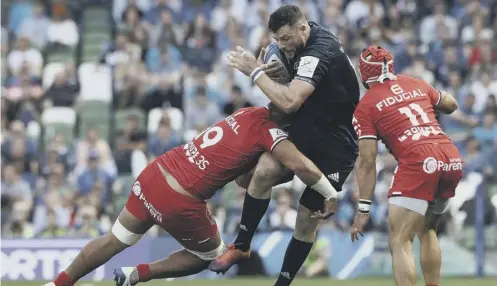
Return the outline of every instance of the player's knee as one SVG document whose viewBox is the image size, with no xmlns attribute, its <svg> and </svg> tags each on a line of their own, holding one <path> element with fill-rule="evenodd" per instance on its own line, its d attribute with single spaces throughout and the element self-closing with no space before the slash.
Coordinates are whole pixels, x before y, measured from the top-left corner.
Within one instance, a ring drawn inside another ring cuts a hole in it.
<svg viewBox="0 0 497 286">
<path fill-rule="evenodd" d="M 195 251 L 188 249 L 187 250 L 202 260 L 209 262 L 217 258 L 222 255 L 226 247 L 223 241 L 221 241 L 220 245 L 215 249 L 211 251 L 207 252 L 201 252 Z"/>
<path fill-rule="evenodd" d="M 121 222 L 117 219 L 112 228 L 112 234 L 118 241 L 127 246 L 130 246 L 135 244 L 140 240 L 143 235 L 144 234 L 137 234 L 130 231 L 125 227 L 121 224 Z"/>
<path fill-rule="evenodd" d="M 319 223 L 316 219 L 311 218 L 311 212 L 306 208 L 300 206 L 298 212 L 296 220 L 296 224 L 294 232 L 294 237 L 299 240 L 307 242 L 312 242 L 315 240 L 317 227 Z"/>
<path fill-rule="evenodd" d="M 249 173 L 247 173 L 242 175 L 235 179 L 235 183 L 240 187 L 244 189 L 248 189 L 249 185 L 253 175 L 253 172 Z"/>
</svg>

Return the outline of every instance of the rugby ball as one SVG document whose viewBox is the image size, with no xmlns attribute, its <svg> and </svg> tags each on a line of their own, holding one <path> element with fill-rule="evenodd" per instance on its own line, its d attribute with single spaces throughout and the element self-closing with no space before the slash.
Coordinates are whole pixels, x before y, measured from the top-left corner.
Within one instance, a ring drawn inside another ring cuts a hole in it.
<svg viewBox="0 0 497 286">
<path fill-rule="evenodd" d="M 287 59 L 287 58 L 284 53 L 278 46 L 276 42 L 273 42 L 266 47 L 266 52 L 264 58 L 264 63 L 270 63 L 274 61 L 280 62 L 285 68 L 286 72 L 286 78 L 281 80 L 283 80 L 285 84 L 286 83 L 290 82 L 292 73 L 293 71 L 293 63 Z"/>
</svg>

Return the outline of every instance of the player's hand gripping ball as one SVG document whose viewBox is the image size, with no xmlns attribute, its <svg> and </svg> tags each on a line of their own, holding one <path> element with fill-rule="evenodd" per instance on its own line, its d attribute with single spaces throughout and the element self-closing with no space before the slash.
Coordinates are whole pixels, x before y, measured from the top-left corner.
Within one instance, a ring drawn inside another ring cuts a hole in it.
<svg viewBox="0 0 497 286">
<path fill-rule="evenodd" d="M 265 52 L 263 60 L 265 64 L 273 66 L 275 67 L 264 68 L 265 73 L 271 78 L 276 81 L 280 83 L 289 83 L 291 80 L 291 75 L 293 71 L 293 63 L 289 60 L 287 58 L 282 50 L 278 46 L 276 42 L 273 42 L 266 47 L 262 52 Z"/>
</svg>

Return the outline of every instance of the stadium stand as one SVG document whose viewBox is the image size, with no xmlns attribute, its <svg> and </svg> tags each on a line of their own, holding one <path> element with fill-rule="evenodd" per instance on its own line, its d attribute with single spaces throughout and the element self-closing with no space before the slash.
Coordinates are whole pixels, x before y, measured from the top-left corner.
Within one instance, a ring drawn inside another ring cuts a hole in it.
<svg viewBox="0 0 497 286">
<path fill-rule="evenodd" d="M 497 249 L 497 40 L 497 5 L 495 1 L 384 1 L 342 0 L 282 1 L 278 0 L 200 1 L 161 0 L 9 1 L 2 1 L 2 150 L 2 237 L 92 237 L 109 230 L 110 223 L 101 223 L 114 219 L 124 204 L 134 178 L 148 160 L 184 142 L 223 116 L 223 111 L 267 102 L 245 77 L 229 68 L 223 58 L 228 50 L 238 44 L 249 47 L 257 54 L 271 39 L 264 26 L 269 14 L 282 3 L 299 3 L 310 19 L 321 23 L 339 36 L 354 64 L 362 47 L 372 43 L 386 47 L 396 54 L 395 70 L 425 79 L 435 86 L 452 92 L 458 99 L 461 110 L 440 119 L 446 131 L 462 150 L 465 162 L 465 177 L 440 232 L 455 238 L 468 249 L 475 247 L 475 194 L 482 187 L 487 204 L 485 218 L 487 247 Z M 279 187 L 261 230 L 293 229 L 296 203 L 302 189 L 299 181 Z M 386 195 L 395 165 L 393 158 L 381 147 L 378 183 L 369 231 L 385 233 Z M 239 217 L 241 190 L 235 186 L 229 185 L 210 202 L 221 227 L 227 233 L 235 232 Z M 323 228 L 347 229 L 352 222 L 357 195 L 354 177 L 352 174 L 342 196 L 338 213 Z M 46 231 L 49 225 L 58 228 L 56 232 Z"/>
</svg>

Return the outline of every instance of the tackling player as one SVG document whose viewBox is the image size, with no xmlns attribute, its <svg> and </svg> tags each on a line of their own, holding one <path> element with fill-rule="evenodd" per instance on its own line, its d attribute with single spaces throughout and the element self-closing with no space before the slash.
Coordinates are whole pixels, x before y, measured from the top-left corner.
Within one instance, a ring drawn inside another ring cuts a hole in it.
<svg viewBox="0 0 497 286">
<path fill-rule="evenodd" d="M 218 231 L 216 223 L 206 206 L 206 200 L 213 196 L 215 192 L 226 184 L 254 167 L 263 152 L 269 152 L 286 167 L 292 170 L 326 200 L 327 211 L 335 212 L 337 192 L 314 164 L 300 153 L 284 132 L 271 120 L 275 118 L 277 112 L 264 107 L 241 109 L 200 134 L 191 142 L 167 152 L 148 165 L 136 180 L 126 205 L 109 233 L 92 241 L 86 245 L 70 266 L 52 282 L 56 286 L 71 285 L 128 247 L 135 244 L 154 224 L 159 225 L 180 243 L 185 249 L 175 252 L 165 259 L 149 264 L 141 264 L 136 267 L 124 267 L 115 271 L 115 278 L 117 285 L 132 285 L 152 279 L 185 276 L 197 273 L 207 268 L 209 262 L 219 256 L 224 251 L 225 246 Z"/>
<path fill-rule="evenodd" d="M 412 247 L 413 238 L 418 235 L 421 245 L 421 264 L 426 285 L 439 286 L 441 261 L 441 252 L 436 233 L 439 218 L 446 210 L 449 199 L 455 195 L 455 190 L 462 176 L 462 161 L 456 147 L 444 133 L 435 117 L 435 111 L 449 114 L 457 109 L 457 102 L 452 96 L 444 92 L 438 91 L 424 81 L 403 75 L 394 75 L 394 60 L 392 54 L 382 47 L 372 46 L 362 52 L 360 59 L 360 68 L 361 78 L 368 91 L 361 100 L 354 114 L 354 124 L 359 140 L 359 158 L 356 166 L 357 177 L 360 194 L 358 211 L 351 232 L 352 241 L 357 240 L 368 220 L 371 201 L 375 189 L 376 175 L 377 140 L 382 140 L 398 163 L 389 193 L 388 221 L 395 285 L 414 286 L 416 282 L 415 262 Z"/>
<path fill-rule="evenodd" d="M 229 55 L 229 64 L 250 77 L 275 105 L 293 117 L 288 129 L 291 139 L 300 151 L 315 163 L 326 175 L 331 184 L 339 191 L 354 166 L 357 156 L 357 147 L 356 136 L 352 124 L 353 113 L 359 100 L 359 85 L 355 71 L 339 39 L 325 28 L 313 22 L 308 22 L 299 8 L 290 4 L 281 7 L 271 14 L 268 27 L 281 50 L 287 57 L 296 63 L 291 75 L 293 79 L 288 86 L 280 84 L 270 78 L 270 71 L 260 68 L 260 63 L 250 54 L 239 47 Z M 259 223 L 268 208 L 272 186 L 293 175 L 269 154 L 264 154 L 258 164 L 251 180 L 245 197 L 240 229 L 234 244 L 230 246 L 227 252 L 213 262 L 209 268 L 217 272 L 224 272 L 240 259 L 248 257 L 252 238 Z M 294 234 L 287 249 L 281 270 L 276 285 L 290 285 L 311 250 L 319 220 L 313 214 L 323 209 L 323 197 L 307 187 L 301 197 Z M 330 214 L 325 212 L 318 218 L 325 218 Z"/>
</svg>

